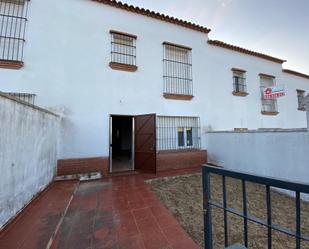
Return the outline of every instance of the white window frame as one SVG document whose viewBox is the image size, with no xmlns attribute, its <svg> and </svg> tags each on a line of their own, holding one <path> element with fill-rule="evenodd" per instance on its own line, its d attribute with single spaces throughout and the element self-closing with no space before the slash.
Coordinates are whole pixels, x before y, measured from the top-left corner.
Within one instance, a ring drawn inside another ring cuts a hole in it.
<svg viewBox="0 0 309 249">
<path fill-rule="evenodd" d="M 178 127 L 177 130 L 177 147 L 180 149 L 188 149 L 193 147 L 193 127 Z M 179 145 L 179 132 L 182 132 L 183 134 L 183 140 L 184 144 L 183 145 Z M 187 131 L 191 131 L 191 144 L 188 145 L 188 142 Z M 180 131 L 181 130 L 183 131 Z"/>
</svg>

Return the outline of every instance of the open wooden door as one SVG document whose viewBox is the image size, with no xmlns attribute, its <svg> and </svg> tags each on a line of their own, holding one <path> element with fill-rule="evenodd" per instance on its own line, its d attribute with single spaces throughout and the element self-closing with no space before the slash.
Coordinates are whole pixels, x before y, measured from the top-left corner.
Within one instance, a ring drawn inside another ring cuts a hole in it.
<svg viewBox="0 0 309 249">
<path fill-rule="evenodd" d="M 143 172 L 147 172 L 156 173 L 156 114 L 149 114 L 147 115 L 141 115 L 135 116 L 135 169 Z"/>
</svg>

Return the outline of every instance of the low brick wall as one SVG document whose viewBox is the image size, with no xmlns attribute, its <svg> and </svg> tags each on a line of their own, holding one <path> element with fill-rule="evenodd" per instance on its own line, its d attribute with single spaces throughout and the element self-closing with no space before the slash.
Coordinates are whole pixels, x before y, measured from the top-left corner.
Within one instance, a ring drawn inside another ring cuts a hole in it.
<svg viewBox="0 0 309 249">
<path fill-rule="evenodd" d="M 108 173 L 108 169 L 109 161 L 108 157 L 97 157 L 95 158 L 88 158 L 68 159 L 58 160 L 57 167 L 57 174 L 58 176 L 67 175 L 84 174 L 93 172 L 97 172 L 99 171 L 103 173 L 103 175 L 107 175 Z"/>
<path fill-rule="evenodd" d="M 157 172 L 168 170 L 175 169 L 189 168 L 198 167 L 207 162 L 207 151 L 205 150 L 196 150 L 192 151 L 163 151 L 158 153 L 157 156 Z"/>
</svg>

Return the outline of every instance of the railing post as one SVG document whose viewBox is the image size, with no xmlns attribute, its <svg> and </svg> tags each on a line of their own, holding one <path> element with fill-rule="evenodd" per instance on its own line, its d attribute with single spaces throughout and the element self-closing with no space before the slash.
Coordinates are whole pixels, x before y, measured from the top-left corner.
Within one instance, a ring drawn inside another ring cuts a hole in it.
<svg viewBox="0 0 309 249">
<path fill-rule="evenodd" d="M 211 206 L 209 203 L 211 197 L 210 182 L 210 178 L 209 173 L 206 167 L 203 167 L 202 173 L 203 177 L 203 201 L 204 221 L 204 242 L 205 244 L 204 248 L 207 249 L 211 249 L 213 248 L 212 237 L 212 221 Z"/>
</svg>

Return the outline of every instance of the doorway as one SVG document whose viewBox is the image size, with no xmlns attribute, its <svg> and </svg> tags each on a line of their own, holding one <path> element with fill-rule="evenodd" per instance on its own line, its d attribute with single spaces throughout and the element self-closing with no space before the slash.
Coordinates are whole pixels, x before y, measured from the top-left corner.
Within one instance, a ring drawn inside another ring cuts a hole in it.
<svg viewBox="0 0 309 249">
<path fill-rule="evenodd" d="M 122 115 L 111 115 L 110 120 L 110 173 L 117 173 L 137 170 L 138 171 L 143 172 L 156 173 L 156 114 L 148 114 L 146 115 L 138 115 L 134 116 Z"/>
<path fill-rule="evenodd" d="M 123 172 L 130 171 L 134 170 L 134 138 L 133 133 L 134 121 L 132 116 L 111 116 L 111 160 L 110 171 L 113 173 Z"/>
</svg>

